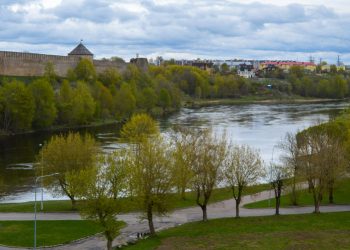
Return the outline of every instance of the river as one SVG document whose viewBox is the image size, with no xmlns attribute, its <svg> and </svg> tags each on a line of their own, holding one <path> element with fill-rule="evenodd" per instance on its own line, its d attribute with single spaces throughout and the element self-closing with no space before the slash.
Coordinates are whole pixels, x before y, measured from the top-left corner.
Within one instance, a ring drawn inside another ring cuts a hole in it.
<svg viewBox="0 0 350 250">
<path fill-rule="evenodd" d="M 217 134 L 226 133 L 228 141 L 241 144 L 247 144 L 259 150 L 265 163 L 270 162 L 272 158 L 277 161 L 282 153 L 276 146 L 283 138 L 287 132 L 295 132 L 320 122 L 324 122 L 337 115 L 340 111 L 349 106 L 349 102 L 329 102 L 327 103 L 305 104 L 265 104 L 223 105 L 190 109 L 185 108 L 169 117 L 158 120 L 163 134 L 170 134 L 172 125 L 178 125 L 201 128 L 212 127 Z M 5 137 L 0 138 L 0 185 L 5 187 L 6 192 L 1 202 L 20 202 L 33 200 L 34 195 L 33 190 L 34 175 L 33 164 L 36 155 L 40 149 L 39 145 L 48 141 L 52 135 L 64 132 L 45 132 Z M 99 141 L 102 148 L 107 152 L 124 146 L 118 142 L 120 126 L 114 125 L 108 125 L 99 127 L 82 129 L 78 131 L 91 133 Z M 62 199 L 62 197 L 53 197 L 45 191 L 44 199 Z"/>
</svg>

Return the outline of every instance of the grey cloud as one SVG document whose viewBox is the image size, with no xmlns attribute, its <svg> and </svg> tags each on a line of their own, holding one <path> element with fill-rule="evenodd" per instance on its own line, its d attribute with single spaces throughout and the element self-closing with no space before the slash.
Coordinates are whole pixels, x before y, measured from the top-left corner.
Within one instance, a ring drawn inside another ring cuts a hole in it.
<svg viewBox="0 0 350 250">
<path fill-rule="evenodd" d="M 234 56 L 244 52 L 248 53 L 246 58 L 264 51 L 272 56 L 288 51 L 292 53 L 315 53 L 319 51 L 333 51 L 337 53 L 350 53 L 350 33 L 346 31 L 350 24 L 350 13 L 340 14 L 324 5 L 311 5 L 293 4 L 280 6 L 258 2 L 245 4 L 240 1 L 223 0 L 219 1 L 200 0 L 194 1 L 183 1 L 160 4 L 156 0 L 134 1 L 122 0 L 118 1 L 110 0 L 62 0 L 58 6 L 50 9 L 39 8 L 35 15 L 24 9 L 16 13 L 9 10 L 8 6 L 14 2 L 24 4 L 36 1 L 1 1 L 0 8 L 0 51 L 1 41 L 14 42 L 19 42 L 23 44 L 42 44 L 45 49 L 45 44 L 55 44 L 61 48 L 71 48 L 81 37 L 96 49 L 95 54 L 107 55 L 109 50 L 113 56 L 117 52 L 122 55 L 139 53 L 152 54 L 163 51 L 201 55 L 212 57 Z M 132 9 L 135 3 L 139 9 Z"/>
</svg>

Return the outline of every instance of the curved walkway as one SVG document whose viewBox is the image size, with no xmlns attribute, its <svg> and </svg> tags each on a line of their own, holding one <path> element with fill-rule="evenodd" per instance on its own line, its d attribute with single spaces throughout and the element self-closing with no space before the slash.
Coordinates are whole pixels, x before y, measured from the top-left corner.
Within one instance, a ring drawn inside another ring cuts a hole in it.
<svg viewBox="0 0 350 250">
<path fill-rule="evenodd" d="M 182 209 L 176 210 L 167 216 L 159 217 L 154 218 L 155 227 L 157 231 L 172 227 L 193 221 L 198 221 L 202 219 L 202 213 L 200 207 L 191 207 Z M 140 220 L 141 214 L 139 213 L 120 214 L 118 218 L 126 222 L 127 226 L 121 230 L 121 235 L 114 240 L 113 245 L 117 246 L 137 239 L 137 233 L 148 233 L 148 224 L 146 220 Z M 244 217 L 251 216 L 263 216 L 274 215 L 274 208 L 252 209 L 243 208 L 244 204 L 267 199 L 271 197 L 271 191 L 265 191 L 260 193 L 243 197 L 240 210 L 240 216 Z M 80 249 L 95 250 L 106 249 L 106 242 L 103 236 L 93 236 L 88 238 L 74 242 L 69 244 L 45 249 L 58 250 L 64 250 L 69 249 L 76 250 Z M 234 199 L 230 199 L 208 205 L 208 218 L 218 218 L 233 217 L 235 214 L 235 203 Z M 80 215 L 76 213 L 39 213 L 37 218 L 40 220 L 76 220 L 81 219 Z M 0 213 L 0 220 L 33 220 L 33 213 Z M 307 207 L 302 207 L 280 208 L 280 214 L 299 214 L 312 213 L 314 209 L 311 205 Z M 321 212 L 331 212 L 350 211 L 350 205 L 331 205 L 327 206 L 321 206 Z M 23 248 L 16 248 L 0 247 L 1 250 L 25 249 Z"/>
</svg>

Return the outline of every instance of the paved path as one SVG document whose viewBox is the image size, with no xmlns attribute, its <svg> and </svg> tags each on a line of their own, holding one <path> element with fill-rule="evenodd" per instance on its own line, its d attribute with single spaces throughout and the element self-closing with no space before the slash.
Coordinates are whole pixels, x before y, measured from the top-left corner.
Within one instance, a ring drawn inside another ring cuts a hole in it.
<svg viewBox="0 0 350 250">
<path fill-rule="evenodd" d="M 155 217 L 154 223 L 155 223 L 156 230 L 160 230 L 176 226 L 185 223 L 193 221 L 198 221 L 202 219 L 202 213 L 200 207 L 192 207 L 188 208 L 176 210 L 168 216 L 164 217 Z M 118 216 L 119 219 L 125 221 L 128 225 L 121 230 L 121 235 L 117 237 L 113 243 L 113 245 L 119 245 L 131 240 L 137 238 L 137 233 L 144 233 L 148 231 L 148 225 L 146 220 L 140 220 L 141 213 L 130 213 L 128 214 L 123 214 Z M 65 245 L 45 249 L 54 250 L 64 250 L 69 249 L 76 250 L 80 249 L 93 250 L 98 250 L 105 249 L 106 245 L 106 242 L 102 236 L 98 235 L 99 236 L 94 236 Z M 251 216 L 266 216 L 274 214 L 274 208 L 258 209 L 246 209 L 242 207 L 244 204 L 267 199 L 271 197 L 270 191 L 265 191 L 254 195 L 252 195 L 243 197 L 240 210 L 240 214 L 242 217 Z M 233 217 L 235 214 L 235 203 L 234 199 L 230 199 L 208 205 L 208 218 L 218 218 Z M 39 220 L 74 220 L 81 219 L 78 213 L 41 213 L 37 215 Z M 33 220 L 33 213 L 0 213 L 0 220 Z M 291 208 L 280 208 L 280 214 L 301 214 L 310 213 L 315 209 L 312 207 L 295 207 Z M 350 205 L 330 205 L 321 207 L 321 212 L 329 212 L 350 211 Z M 9 250 L 14 248 L 0 247 L 1 250 Z"/>
</svg>

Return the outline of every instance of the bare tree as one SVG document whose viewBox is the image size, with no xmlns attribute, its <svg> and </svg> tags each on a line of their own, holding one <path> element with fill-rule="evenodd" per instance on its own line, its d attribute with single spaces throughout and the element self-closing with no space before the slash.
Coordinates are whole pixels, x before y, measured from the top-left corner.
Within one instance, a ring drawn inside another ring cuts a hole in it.
<svg viewBox="0 0 350 250">
<path fill-rule="evenodd" d="M 249 185 L 255 184 L 259 178 L 264 176 L 265 173 L 262 162 L 259 152 L 246 145 L 238 146 L 240 145 L 234 145 L 230 150 L 228 156 L 225 161 L 223 172 L 225 182 L 231 187 L 236 204 L 236 218 L 240 217 L 239 216 L 239 206 L 241 202 L 241 198 L 245 188 Z"/>
<path fill-rule="evenodd" d="M 297 180 L 298 182 L 299 161 L 300 151 L 299 151 L 296 138 L 296 134 L 288 133 L 287 133 L 284 140 L 278 145 L 283 151 L 284 152 L 281 157 L 282 161 L 284 165 L 289 168 L 288 172 L 292 179 L 291 192 L 291 201 L 292 205 L 298 205 L 297 196 Z"/>
<path fill-rule="evenodd" d="M 192 187 L 196 194 L 196 202 L 198 206 L 202 209 L 203 217 L 203 221 L 207 221 L 207 205 L 211 196 L 212 192 L 218 181 L 220 177 L 220 169 L 222 165 L 226 155 L 226 151 L 227 147 L 226 142 L 223 138 L 219 140 L 213 136 L 212 132 L 209 128 L 205 130 L 197 131 L 192 134 L 193 138 L 192 139 L 195 143 L 195 150 L 192 151 L 196 159 L 194 163 L 191 168 L 193 174 L 192 183 Z"/>
<path fill-rule="evenodd" d="M 289 168 L 287 165 L 279 165 L 272 162 L 271 162 L 269 166 L 269 180 L 272 187 L 274 191 L 275 201 L 275 215 L 279 215 L 280 206 L 282 191 L 284 187 L 285 183 L 285 180 L 290 177 L 290 173 Z"/>
</svg>

